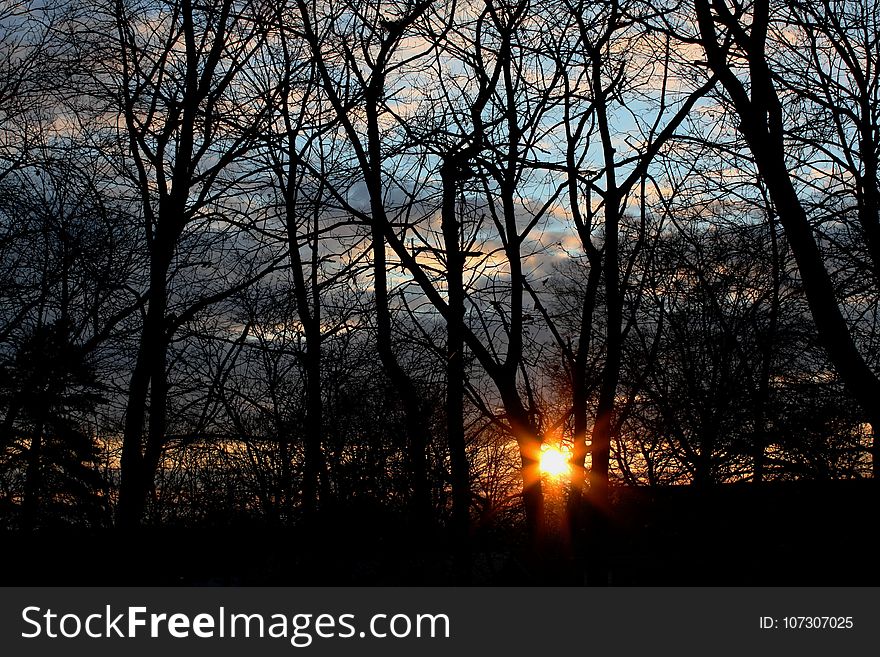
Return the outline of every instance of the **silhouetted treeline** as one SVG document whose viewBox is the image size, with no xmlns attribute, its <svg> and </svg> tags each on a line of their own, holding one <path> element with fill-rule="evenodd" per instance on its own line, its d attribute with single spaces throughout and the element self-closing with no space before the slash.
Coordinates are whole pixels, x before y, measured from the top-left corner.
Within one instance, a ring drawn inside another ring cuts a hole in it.
<svg viewBox="0 0 880 657">
<path fill-rule="evenodd" d="M 690 485 L 705 492 L 722 483 L 877 478 L 876 431 L 880 423 L 878 308 L 880 297 L 880 10 L 872 0 L 643 2 L 639 0 L 117 0 L 113 2 L 15 0 L 0 7 L 0 524 L 9 530 L 65 527 L 224 527 L 246 522 L 277 529 L 318 529 L 341 519 L 393 517 L 417 538 L 448 530 L 455 578 L 468 581 L 474 536 L 521 527 L 527 571 L 553 538 L 600 563 L 616 487 Z M 547 443 L 570 453 L 571 474 L 563 481 L 541 473 L 540 457 Z"/>
</svg>

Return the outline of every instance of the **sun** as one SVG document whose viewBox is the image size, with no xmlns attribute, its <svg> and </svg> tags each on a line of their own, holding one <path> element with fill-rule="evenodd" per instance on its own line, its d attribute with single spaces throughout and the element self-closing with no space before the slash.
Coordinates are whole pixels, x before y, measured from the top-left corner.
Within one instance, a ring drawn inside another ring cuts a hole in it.
<svg viewBox="0 0 880 657">
<path fill-rule="evenodd" d="M 561 477 L 567 475 L 570 470 L 568 456 L 557 448 L 548 444 L 544 444 L 541 448 L 540 465 L 540 469 L 542 473 L 551 477 Z"/>
</svg>

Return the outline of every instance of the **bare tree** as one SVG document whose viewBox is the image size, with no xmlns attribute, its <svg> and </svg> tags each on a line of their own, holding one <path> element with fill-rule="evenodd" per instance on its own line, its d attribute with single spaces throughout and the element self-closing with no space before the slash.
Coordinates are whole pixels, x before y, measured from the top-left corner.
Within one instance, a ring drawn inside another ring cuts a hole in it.
<svg viewBox="0 0 880 657">
<path fill-rule="evenodd" d="M 720 1 L 696 0 L 695 7 L 700 43 L 705 50 L 708 65 L 719 78 L 740 121 L 739 128 L 754 157 L 756 166 L 766 186 L 797 263 L 817 330 L 834 366 L 865 414 L 875 433 L 879 422 L 876 400 L 880 394 L 880 380 L 860 352 L 840 305 L 834 283 L 792 171 L 788 134 L 789 128 L 780 80 L 786 74 L 774 62 L 773 53 L 780 41 L 770 41 L 776 8 L 767 0 L 744 4 Z M 870 252 L 873 236 L 877 231 L 878 216 L 871 205 L 871 192 L 865 187 L 872 173 L 858 185 L 863 208 L 859 215 Z M 868 150 L 861 154 L 865 168 L 876 172 L 876 165 L 870 166 L 877 145 L 871 141 L 865 142 L 863 136 L 856 141 Z M 847 56 L 847 47 L 856 47 L 857 41 L 836 41 L 840 49 L 834 49 L 833 59 Z M 833 16 L 848 15 L 842 2 L 839 13 L 826 4 L 828 24 L 834 25 Z M 868 113 L 857 115 L 857 126 L 870 122 L 872 112 Z M 781 3 L 777 9 L 783 17 L 790 16 L 787 3 Z M 848 108 L 835 102 L 835 110 L 846 116 Z M 829 85 L 828 77 L 818 79 L 819 90 Z M 797 30 L 797 21 L 791 21 L 787 24 Z M 811 22 L 809 30 L 814 32 L 818 24 Z M 858 147 L 849 152 L 858 155 Z"/>
<path fill-rule="evenodd" d="M 252 263 L 234 283 L 218 286 L 196 286 L 195 296 L 179 295 L 191 265 L 181 248 L 201 232 L 216 239 L 238 230 L 238 218 L 247 215 L 246 199 L 234 201 L 249 173 L 236 167 L 236 161 L 252 141 L 254 130 L 265 114 L 264 92 L 241 83 L 242 72 L 262 45 L 265 32 L 257 4 L 228 0 L 196 5 L 187 0 L 164 3 L 118 1 L 104 24 L 88 18 L 83 21 L 86 29 L 111 28 L 114 39 L 98 44 L 97 54 L 106 67 L 96 69 L 92 84 L 98 102 L 110 100 L 106 110 L 119 112 L 121 145 L 125 148 L 122 173 L 133 186 L 140 201 L 144 245 L 148 257 L 149 286 L 144 295 L 146 306 L 134 370 L 129 387 L 121 465 L 122 469 L 118 515 L 119 524 L 132 527 L 141 521 L 147 494 L 164 448 L 168 400 L 168 349 L 176 330 L 204 309 L 262 276 L 261 263 Z M 209 267 L 228 268 L 223 251 L 209 245 L 205 251 L 186 254 Z M 236 248 L 259 249 L 259 241 L 245 248 L 243 235 Z M 142 435 L 148 416 L 149 426 L 146 441 Z"/>
<path fill-rule="evenodd" d="M 377 4 L 357 3 L 334 5 L 310 4 L 300 0 L 297 4 L 305 39 L 310 49 L 324 93 L 338 120 L 353 154 L 353 165 L 366 189 L 369 211 L 365 213 L 347 202 L 338 191 L 334 194 L 346 209 L 370 226 L 378 352 L 386 374 L 395 386 L 406 410 L 407 434 L 412 482 L 413 516 L 424 522 L 431 516 L 426 467 L 427 430 L 424 404 L 416 384 L 400 363 L 393 350 L 392 325 L 385 240 L 385 232 L 394 219 L 389 211 L 388 186 L 383 173 L 387 152 L 380 123 L 388 75 L 402 64 L 394 59 L 406 28 L 420 18 L 431 4 L 427 1 L 411 6 L 394 6 L 399 15 L 385 17 Z M 337 34 L 334 21 L 345 27 Z"/>
</svg>

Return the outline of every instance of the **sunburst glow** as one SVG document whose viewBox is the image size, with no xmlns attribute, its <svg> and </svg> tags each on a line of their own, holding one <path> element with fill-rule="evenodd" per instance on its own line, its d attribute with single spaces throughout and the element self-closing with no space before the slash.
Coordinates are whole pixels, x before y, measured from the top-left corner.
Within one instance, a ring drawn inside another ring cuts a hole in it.
<svg viewBox="0 0 880 657">
<path fill-rule="evenodd" d="M 541 449 L 540 464 L 540 469 L 543 474 L 553 477 L 561 477 L 567 475 L 570 470 L 568 456 L 557 448 L 548 444 L 544 444 Z"/>
</svg>

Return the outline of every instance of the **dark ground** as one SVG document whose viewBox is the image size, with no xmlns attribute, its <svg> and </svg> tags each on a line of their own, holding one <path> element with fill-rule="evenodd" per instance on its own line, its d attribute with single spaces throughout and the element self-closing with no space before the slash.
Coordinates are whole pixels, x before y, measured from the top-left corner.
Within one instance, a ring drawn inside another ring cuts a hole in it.
<svg viewBox="0 0 880 657">
<path fill-rule="evenodd" d="M 617 490 L 609 546 L 610 585 L 730 585 L 851 586 L 880 585 L 877 524 L 880 487 L 871 481 L 778 483 L 761 486 L 731 485 L 700 492 L 688 487 Z M 92 531 L 74 530 L 0 534 L 1 585 L 450 585 L 451 561 L 445 540 L 440 534 L 420 543 L 412 537 L 410 524 L 381 513 L 360 512 L 346 514 L 308 534 L 243 524 L 213 529 L 164 528 L 143 530 L 135 537 L 110 530 Z M 523 568 L 518 532 L 498 530 L 475 537 L 473 584 L 493 585 L 540 583 Z M 561 563 L 551 563 L 544 583 L 567 584 L 578 581 Z"/>
</svg>

